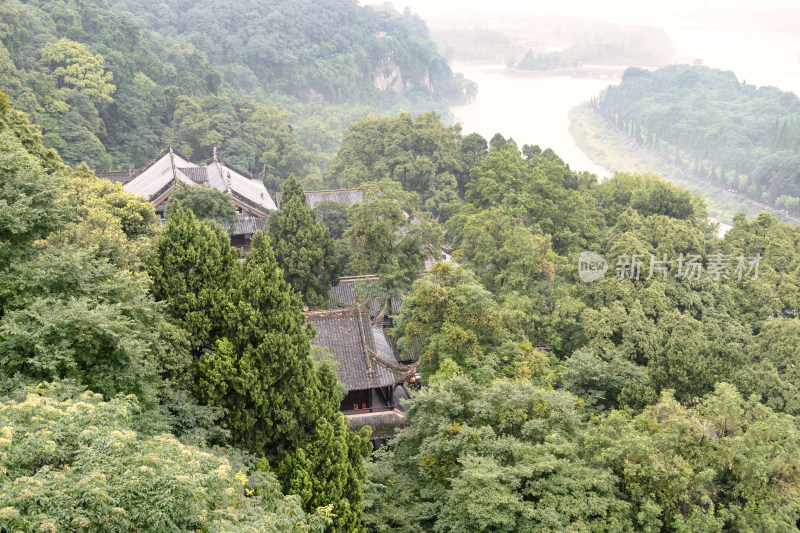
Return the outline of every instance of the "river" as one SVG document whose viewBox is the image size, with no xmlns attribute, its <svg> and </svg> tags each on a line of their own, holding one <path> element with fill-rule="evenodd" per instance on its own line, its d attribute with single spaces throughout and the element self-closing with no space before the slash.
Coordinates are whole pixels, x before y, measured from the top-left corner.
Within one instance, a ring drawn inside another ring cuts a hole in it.
<svg viewBox="0 0 800 533">
<path fill-rule="evenodd" d="M 473 104 L 451 107 L 457 121 L 461 122 L 465 134 L 476 132 L 489 139 L 497 132 L 514 139 L 518 144 L 538 144 L 544 149 L 550 147 L 573 169 L 593 172 L 603 179 L 612 173 L 595 164 L 577 147 L 568 131 L 569 121 L 567 114 L 572 107 L 586 101 L 617 80 L 562 77 L 521 78 L 505 76 L 505 65 L 484 65 L 473 63 L 453 62 L 453 70 L 478 83 L 478 95 Z M 771 35 L 753 32 L 735 32 L 718 29 L 704 29 L 683 21 L 662 21 L 662 25 L 677 50 L 676 61 L 688 62 L 695 58 L 700 59 L 709 67 L 733 70 L 739 79 L 758 85 L 770 85 L 800 94 L 800 37 L 783 34 Z M 634 21 L 656 25 L 657 21 Z"/>
<path fill-rule="evenodd" d="M 451 107 L 456 120 L 462 124 L 464 135 L 477 131 L 488 140 L 497 133 L 513 138 L 521 148 L 523 144 L 538 145 L 543 149 L 551 148 L 574 170 L 584 170 L 592 172 L 603 178 L 612 175 L 609 171 L 593 163 L 574 142 L 568 130 L 569 124 L 567 113 L 575 106 L 588 100 L 615 81 L 606 79 L 589 79 L 565 77 L 523 78 L 505 76 L 505 65 L 486 65 L 456 62 L 451 65 L 453 70 L 478 83 L 478 96 L 472 104 Z"/>
</svg>

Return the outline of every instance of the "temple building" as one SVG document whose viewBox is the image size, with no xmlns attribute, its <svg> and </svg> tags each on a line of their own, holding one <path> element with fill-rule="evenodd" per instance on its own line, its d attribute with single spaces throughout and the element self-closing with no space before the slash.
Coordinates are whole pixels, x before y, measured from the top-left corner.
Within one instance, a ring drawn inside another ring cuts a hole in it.
<svg viewBox="0 0 800 533">
<path fill-rule="evenodd" d="M 153 204 L 157 213 L 163 218 L 166 201 L 174 188 L 180 183 L 190 187 L 207 185 L 228 194 L 238 213 L 236 226 L 231 232 L 231 244 L 245 251 L 249 251 L 250 239 L 254 233 L 265 228 L 268 214 L 278 209 L 265 187 L 261 178 L 253 176 L 219 159 L 214 148 L 213 157 L 202 166 L 193 163 L 170 147 L 137 173 L 126 172 L 101 173 L 97 175 L 121 183 L 126 191 L 148 198 Z"/>
<path fill-rule="evenodd" d="M 364 426 L 370 426 L 373 432 L 372 441 L 377 445 L 392 437 L 395 429 L 404 423 L 404 413 L 399 409 L 398 400 L 409 396 L 407 384 L 417 382 L 419 378 L 416 365 L 405 365 L 398 362 L 381 326 L 373 323 L 364 309 L 350 308 L 309 312 L 305 315 L 318 333 L 311 344 L 326 348 L 335 360 L 338 377 L 348 391 L 341 403 L 341 410 L 349 418 L 351 429 L 356 430 Z"/>
<path fill-rule="evenodd" d="M 326 348 L 336 362 L 337 376 L 348 392 L 339 406 L 349 420 L 351 429 L 356 430 L 370 425 L 373 444 L 377 446 L 391 438 L 396 428 L 403 424 L 405 418 L 398 401 L 409 396 L 409 384 L 420 383 L 416 364 L 403 364 L 399 362 L 392 344 L 384 334 L 384 327 L 390 324 L 389 318 L 399 313 L 401 302 L 399 298 L 388 299 L 380 289 L 377 275 L 343 277 L 331 290 L 328 304 L 329 310 L 306 312 L 306 318 L 318 332 L 311 344 Z M 280 194 L 276 194 L 277 204 L 272 200 L 261 179 L 238 169 L 220 159 L 214 149 L 213 157 L 202 166 L 193 163 L 173 149 L 167 149 L 139 172 L 130 171 L 103 173 L 97 175 L 123 184 L 124 190 L 148 198 L 163 221 L 166 203 L 171 193 L 179 183 L 192 187 L 207 185 L 227 194 L 238 212 L 237 225 L 231 233 L 231 244 L 248 252 L 252 235 L 265 227 L 269 213 L 279 210 Z M 347 207 L 363 200 L 363 193 L 355 189 L 311 191 L 305 193 L 310 209 L 326 203 Z"/>
</svg>

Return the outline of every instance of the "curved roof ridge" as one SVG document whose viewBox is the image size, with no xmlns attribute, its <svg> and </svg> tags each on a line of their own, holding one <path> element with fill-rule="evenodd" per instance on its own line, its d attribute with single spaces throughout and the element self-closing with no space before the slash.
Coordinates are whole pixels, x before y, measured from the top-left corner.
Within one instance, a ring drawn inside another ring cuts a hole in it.
<svg viewBox="0 0 800 533">
<path fill-rule="evenodd" d="M 367 347 L 366 352 L 371 359 L 378 364 L 396 373 L 405 374 L 404 378 L 409 376 L 417 370 L 419 362 L 408 365 L 397 363 L 391 363 Z"/>
</svg>

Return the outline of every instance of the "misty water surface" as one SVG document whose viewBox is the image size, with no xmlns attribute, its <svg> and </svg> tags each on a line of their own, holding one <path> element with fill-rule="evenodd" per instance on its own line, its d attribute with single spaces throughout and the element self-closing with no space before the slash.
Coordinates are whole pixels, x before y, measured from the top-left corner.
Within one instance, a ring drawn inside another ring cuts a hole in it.
<svg viewBox="0 0 800 533">
<path fill-rule="evenodd" d="M 524 78 L 506 77 L 504 65 L 478 65 L 470 63 L 453 63 L 453 70 L 461 73 L 478 84 L 478 96 L 472 104 L 451 108 L 457 120 L 462 123 L 464 135 L 476 131 L 488 140 L 498 132 L 507 138 L 512 137 L 521 148 L 523 144 L 538 144 L 542 149 L 551 148 L 574 170 L 584 170 L 596 173 L 600 178 L 612 175 L 609 171 L 595 164 L 577 147 L 568 131 L 569 121 L 567 114 L 571 108 L 588 100 L 610 84 L 617 81 L 604 79 L 581 79 L 566 77 Z"/>
</svg>

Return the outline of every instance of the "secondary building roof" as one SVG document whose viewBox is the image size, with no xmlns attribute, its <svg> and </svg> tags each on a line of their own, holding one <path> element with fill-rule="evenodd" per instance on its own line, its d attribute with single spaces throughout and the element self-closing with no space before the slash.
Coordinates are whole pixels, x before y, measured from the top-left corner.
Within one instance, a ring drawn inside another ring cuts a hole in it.
<svg viewBox="0 0 800 533">
<path fill-rule="evenodd" d="M 372 327 L 368 314 L 359 309 L 350 308 L 310 312 L 306 313 L 307 320 L 314 325 L 317 334 L 311 343 L 315 345 L 325 347 L 333 356 L 337 363 L 337 375 L 348 391 L 374 389 L 404 383 L 416 372 L 416 365 L 399 365 L 381 327 Z"/>
<path fill-rule="evenodd" d="M 238 205 L 244 210 L 264 218 L 269 212 L 277 210 L 276 205 L 267 191 L 261 179 L 253 176 L 217 158 L 216 155 L 203 166 L 196 165 L 173 149 L 167 149 L 160 155 L 124 184 L 124 189 L 134 194 L 145 196 L 157 206 L 166 199 L 174 186 L 179 182 L 191 187 L 206 184 L 222 192 L 230 193 L 232 202 Z"/>
<path fill-rule="evenodd" d="M 246 212 L 238 213 L 236 225 L 232 234 L 235 235 L 251 235 L 266 228 L 267 222 L 267 218 L 256 216 Z"/>
<path fill-rule="evenodd" d="M 354 276 L 340 277 L 337 285 L 331 287 L 328 305 L 331 309 L 339 308 L 360 307 L 366 310 L 372 320 L 382 311 L 386 296 L 378 287 L 379 278 L 375 275 L 364 275 L 362 276 Z M 391 309 L 387 309 L 390 315 L 398 315 L 402 303 L 400 298 L 394 296 L 391 300 Z"/>
<path fill-rule="evenodd" d="M 341 189 L 337 190 L 305 191 L 309 208 L 313 209 L 317 204 L 325 202 L 337 203 L 345 205 L 350 205 L 362 201 L 363 197 L 363 192 L 357 189 Z M 277 205 L 280 206 L 281 193 L 279 191 L 276 196 Z"/>
</svg>

